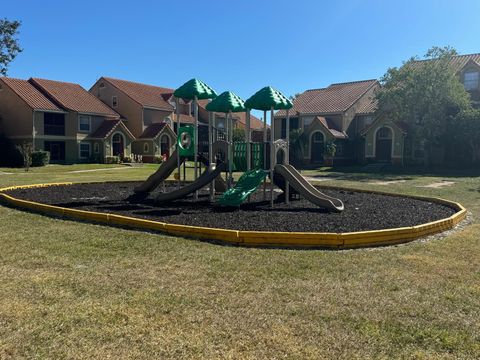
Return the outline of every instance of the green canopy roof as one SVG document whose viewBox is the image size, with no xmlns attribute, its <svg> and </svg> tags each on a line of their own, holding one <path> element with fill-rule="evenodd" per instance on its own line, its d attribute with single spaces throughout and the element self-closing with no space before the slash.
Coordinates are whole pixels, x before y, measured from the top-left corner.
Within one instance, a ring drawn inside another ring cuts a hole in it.
<svg viewBox="0 0 480 360">
<path fill-rule="evenodd" d="M 215 91 L 203 82 L 197 79 L 191 79 L 182 85 L 182 86 L 175 90 L 174 95 L 175 97 L 189 100 L 193 100 L 196 95 L 198 99 L 211 99 L 216 97 L 217 95 Z"/>
<path fill-rule="evenodd" d="M 234 93 L 229 91 L 225 91 L 209 103 L 205 108 L 209 111 L 222 112 L 226 113 L 230 111 L 233 112 L 242 112 L 246 110 L 243 100 L 238 96 Z"/>
<path fill-rule="evenodd" d="M 247 100 L 245 102 L 245 106 L 250 109 L 263 110 L 269 110 L 273 107 L 274 110 L 289 109 L 293 107 L 292 102 L 281 93 L 277 90 L 269 86 L 263 88 L 258 91 Z"/>
</svg>

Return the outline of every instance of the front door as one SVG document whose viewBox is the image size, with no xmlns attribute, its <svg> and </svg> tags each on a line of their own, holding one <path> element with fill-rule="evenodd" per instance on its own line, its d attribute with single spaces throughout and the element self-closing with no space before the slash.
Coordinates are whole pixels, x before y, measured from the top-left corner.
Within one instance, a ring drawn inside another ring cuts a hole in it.
<svg viewBox="0 0 480 360">
<path fill-rule="evenodd" d="M 60 162 L 65 161 L 65 142 L 61 141 L 45 141 L 44 145 L 45 151 L 49 151 L 50 153 L 50 160 L 53 162 Z"/>
<path fill-rule="evenodd" d="M 124 156 L 124 142 L 123 137 L 121 134 L 117 133 L 112 137 L 112 148 L 113 156 L 118 156 L 121 158 L 125 157 Z"/>
<path fill-rule="evenodd" d="M 322 163 L 323 161 L 324 145 L 324 136 L 322 132 L 317 131 L 312 135 L 311 148 L 311 162 L 314 163 Z"/>
<path fill-rule="evenodd" d="M 392 150 L 392 132 L 390 128 L 383 127 L 377 131 L 376 140 L 376 161 L 383 162 L 391 162 Z"/>
</svg>

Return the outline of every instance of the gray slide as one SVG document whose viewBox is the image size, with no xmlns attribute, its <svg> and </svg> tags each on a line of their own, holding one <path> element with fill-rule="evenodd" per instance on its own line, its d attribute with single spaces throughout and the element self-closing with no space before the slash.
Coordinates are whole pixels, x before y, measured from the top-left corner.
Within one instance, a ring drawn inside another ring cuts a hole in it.
<svg viewBox="0 0 480 360">
<path fill-rule="evenodd" d="M 289 182 L 289 186 L 293 188 L 302 196 L 309 201 L 316 205 L 333 211 L 340 212 L 344 210 L 344 205 L 342 201 L 322 193 L 305 179 L 293 166 L 277 164 L 274 169 L 276 173 L 283 177 L 287 181 Z"/>
<path fill-rule="evenodd" d="M 204 173 L 195 181 L 177 190 L 172 191 L 164 193 L 160 193 L 156 198 L 156 201 L 161 202 L 166 202 L 184 198 L 188 195 L 208 185 L 215 179 L 220 176 L 223 171 L 226 171 L 227 167 L 227 163 L 221 163 L 217 165 L 215 164 L 210 165 Z M 217 183 L 218 179 L 214 182 Z"/>
<path fill-rule="evenodd" d="M 134 189 L 134 193 L 148 193 L 152 191 L 160 185 L 164 180 L 168 178 L 171 174 L 177 167 L 177 151 L 175 150 L 167 160 L 163 163 L 161 165 L 156 172 L 149 176 L 150 177 L 140 185 Z M 181 164 L 186 159 L 182 157 L 180 158 Z"/>
</svg>

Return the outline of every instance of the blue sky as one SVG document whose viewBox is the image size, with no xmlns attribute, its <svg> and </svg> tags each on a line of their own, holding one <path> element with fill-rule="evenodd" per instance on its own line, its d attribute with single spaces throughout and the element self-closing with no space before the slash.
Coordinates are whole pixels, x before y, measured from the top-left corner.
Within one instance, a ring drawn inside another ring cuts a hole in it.
<svg viewBox="0 0 480 360">
<path fill-rule="evenodd" d="M 274 1 L 251 0 L 157 1 L 46 0 L 38 1 L 15 0 L 3 2 L 0 16 L 23 21 L 19 38 L 24 51 L 10 66 L 9 76 L 23 78 L 32 76 L 79 83 L 87 89 L 102 75 L 176 88 L 192 77 L 200 78 L 218 91 L 232 90 L 245 99 L 263 86 L 272 85 L 288 96 L 311 88 L 325 87 L 331 83 L 376 78 L 380 77 L 390 66 L 398 66 L 412 55 L 423 55 L 431 45 L 451 45 L 461 53 L 480 53 L 480 23 L 478 19 L 480 0 L 406 0 L 322 1 L 318 0 Z"/>
</svg>

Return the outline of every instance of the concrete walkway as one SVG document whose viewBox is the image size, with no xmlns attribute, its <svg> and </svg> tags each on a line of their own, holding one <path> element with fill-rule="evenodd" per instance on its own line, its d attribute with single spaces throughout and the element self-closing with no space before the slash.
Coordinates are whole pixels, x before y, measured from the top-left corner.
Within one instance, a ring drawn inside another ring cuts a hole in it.
<svg viewBox="0 0 480 360">
<path fill-rule="evenodd" d="M 66 172 L 69 173 L 85 173 L 102 171 L 106 171 L 119 170 L 132 168 L 133 167 L 123 166 L 122 167 L 106 168 L 93 169 L 83 170 L 78 170 Z"/>
</svg>

